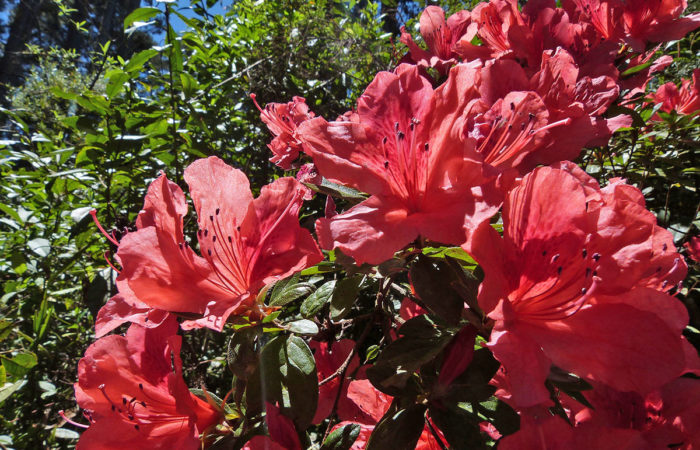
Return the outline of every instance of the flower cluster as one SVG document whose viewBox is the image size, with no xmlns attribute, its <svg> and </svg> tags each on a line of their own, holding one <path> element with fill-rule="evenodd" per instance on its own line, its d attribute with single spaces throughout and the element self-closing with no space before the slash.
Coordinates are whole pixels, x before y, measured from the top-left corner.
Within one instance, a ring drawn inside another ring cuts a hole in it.
<svg viewBox="0 0 700 450">
<path fill-rule="evenodd" d="M 700 14 L 681 17 L 686 4 L 680 0 L 626 2 L 602 0 L 531 1 L 520 10 L 515 0 L 492 0 L 446 18 L 441 8 L 429 5 L 419 20 L 424 49 L 403 28 L 401 40 L 410 50 L 394 71 L 378 73 L 352 110 L 333 120 L 315 116 L 302 98 L 257 109 L 273 136 L 271 161 L 286 170 L 301 168 L 297 178 L 278 178 L 253 198 L 246 176 L 214 156 L 192 163 L 183 174 L 197 215 L 197 252 L 186 231 L 187 201 L 181 188 L 163 174 L 150 185 L 134 230 L 117 241 L 118 293 L 98 313 L 96 330 L 99 337 L 130 321 L 127 336 L 101 337 L 80 362 L 76 396 L 91 424 L 79 442 L 82 448 L 120 448 L 127 442 L 138 448 L 199 448 L 217 440 L 248 449 L 306 447 L 306 428 L 325 423 L 327 438 L 356 449 L 408 445 L 432 450 L 486 435 L 504 448 L 695 448 L 700 420 L 700 357 L 682 333 L 689 321 L 685 306 L 674 296 L 688 269 L 671 236 L 646 208 L 642 191 L 618 178 L 602 186 L 572 161 L 587 147 L 605 144 L 616 130 L 632 125 L 632 117 L 610 113 L 611 104 L 643 93 L 652 75 L 670 64 L 668 56 L 654 60 L 646 45 L 679 38 L 700 25 Z M 182 379 L 176 316 L 183 330 L 206 327 L 221 333 L 229 322 L 237 323 L 229 348 L 229 365 L 236 379 L 233 404 L 189 393 Z M 324 270 L 311 270 L 325 281 L 299 308 L 286 307 L 303 293 L 280 301 L 267 287 L 283 292 L 297 281 L 281 281 L 322 261 L 327 250 L 333 279 L 322 277 Z M 698 70 L 690 83 L 662 85 L 651 98 L 663 111 L 689 115 L 698 110 Z M 376 281 L 377 291 L 362 333 L 347 332 L 341 321 L 366 285 Z M 315 221 L 316 240 L 299 223 L 300 208 L 318 192 L 329 194 L 324 215 Z M 519 430 L 505 427 L 476 407 L 491 395 L 521 418 Z M 432 257 L 426 249 L 446 246 L 481 268 L 482 280 L 451 256 Z M 380 354 L 370 358 L 365 342 L 381 321 L 389 323 L 374 347 Z M 399 307 L 387 301 L 393 288 L 406 297 Z M 109 441 L 105 428 L 124 430 L 119 443 Z M 688 257 L 698 261 L 697 238 L 687 245 Z M 331 303 L 329 317 L 320 317 L 324 298 Z M 621 70 L 644 65 L 623 79 Z M 584 387 L 572 392 L 562 379 Z M 344 209 L 336 214 L 333 194 Z M 316 336 L 308 342 L 294 334 Z"/>
</svg>

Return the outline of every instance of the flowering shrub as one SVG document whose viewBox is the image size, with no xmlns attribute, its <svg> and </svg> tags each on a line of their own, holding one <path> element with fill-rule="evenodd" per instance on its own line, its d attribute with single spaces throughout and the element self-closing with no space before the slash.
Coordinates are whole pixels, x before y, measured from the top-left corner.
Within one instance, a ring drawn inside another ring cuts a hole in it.
<svg viewBox="0 0 700 450">
<path fill-rule="evenodd" d="M 183 172 L 196 213 L 198 252 L 190 233 L 187 201 L 182 189 L 163 174 L 151 183 L 134 230 L 114 241 L 118 292 L 97 315 L 96 340 L 81 360 L 74 392 L 88 422 L 78 448 L 192 448 L 299 449 L 317 445 L 330 449 L 481 448 L 498 443 L 500 448 L 697 448 L 700 411 L 700 357 L 683 333 L 689 321 L 686 307 L 675 297 L 689 269 L 685 256 L 677 251 L 672 233 L 659 225 L 638 187 L 614 177 L 603 187 L 574 162 L 585 147 L 606 145 L 614 133 L 629 130 L 640 113 L 626 107 L 669 62 L 645 52 L 649 44 L 677 39 L 700 25 L 700 15 L 681 16 L 686 4 L 680 0 L 631 2 L 603 1 L 530 1 L 520 10 L 515 0 L 492 0 L 448 17 L 438 7 L 428 7 L 419 21 L 425 49 L 404 29 L 401 39 L 410 49 L 396 69 L 378 73 L 352 110 L 334 119 L 316 116 L 303 98 L 257 108 L 273 136 L 271 161 L 299 176 L 278 178 L 253 198 L 246 175 L 215 157 L 194 161 Z M 183 333 L 202 326 L 231 337 L 226 361 L 234 379 L 228 393 L 186 388 L 182 375 L 177 321 Z M 690 82 L 664 84 L 642 102 L 657 105 L 654 113 L 694 117 L 698 109 L 697 71 Z M 323 214 L 303 207 L 316 196 L 327 201 Z M 698 261 L 697 237 L 686 244 L 687 258 Z M 126 337 L 108 334 L 129 321 Z M 313 226 L 318 243 L 298 220 Z"/>
</svg>

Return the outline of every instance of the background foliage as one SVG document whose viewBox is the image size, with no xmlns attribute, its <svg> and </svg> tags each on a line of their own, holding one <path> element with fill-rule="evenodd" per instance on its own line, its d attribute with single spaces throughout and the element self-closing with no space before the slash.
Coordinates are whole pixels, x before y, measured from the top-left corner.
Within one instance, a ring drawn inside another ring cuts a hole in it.
<svg viewBox="0 0 700 450">
<path fill-rule="evenodd" d="M 269 135 L 248 95 L 256 92 L 259 104 L 288 101 L 294 95 L 304 96 L 314 112 L 330 119 L 348 110 L 377 72 L 393 68 L 406 50 L 398 41 L 400 24 L 412 29 L 425 2 L 387 1 L 286 0 L 233 2 L 224 16 L 209 13 L 216 1 L 192 1 L 187 13 L 172 3 L 48 0 L 22 2 L 0 2 L 7 13 L 2 24 L 3 52 L 0 61 L 0 168 L 3 177 L 0 192 L 0 279 L 3 285 L 0 300 L 0 445 L 9 448 L 70 448 L 78 433 L 62 426 L 59 409 L 70 416 L 77 413 L 73 393 L 77 362 L 94 337 L 92 327 L 96 313 L 114 291 L 114 274 L 105 261 L 106 239 L 97 232 L 88 212 L 94 208 L 101 222 L 118 236 L 132 226 L 148 183 L 162 170 L 182 186 L 182 169 L 194 159 L 215 154 L 247 173 L 256 189 L 282 173 L 267 160 Z M 663 124 L 649 121 L 655 110 L 640 99 L 627 107 L 635 109 L 636 127 L 617 135 L 607 147 L 586 150 L 580 162 L 601 181 L 622 176 L 641 188 L 661 224 L 672 229 L 679 246 L 700 229 L 698 118 L 662 114 Z M 226 344 L 222 335 L 202 330 L 185 336 L 185 374 L 190 386 L 206 385 L 212 391 L 226 392 L 231 379 L 224 375 Z M 674 63 L 649 87 L 688 76 L 697 65 L 700 32 L 660 50 L 675 57 Z M 700 328 L 698 305 L 700 271 L 695 265 L 680 295 L 691 312 L 691 326 Z M 471 1 L 439 2 L 452 11 L 473 6 Z M 357 278 L 350 278 L 357 294 L 367 287 Z M 364 356 L 369 360 L 377 349 L 365 348 Z M 688 10 L 697 10 L 700 2 L 693 1 Z M 361 335 L 363 324 L 349 334 Z M 698 345 L 698 333 L 687 336 Z M 173 28 L 177 18 L 185 27 Z M 143 5 L 136 15 L 128 13 Z"/>
</svg>

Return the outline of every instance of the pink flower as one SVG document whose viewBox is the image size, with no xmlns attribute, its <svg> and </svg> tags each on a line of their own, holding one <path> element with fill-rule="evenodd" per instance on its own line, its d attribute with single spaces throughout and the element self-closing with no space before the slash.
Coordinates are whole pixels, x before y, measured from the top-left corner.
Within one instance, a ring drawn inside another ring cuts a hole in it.
<svg viewBox="0 0 700 450">
<path fill-rule="evenodd" d="M 674 82 L 669 82 L 659 87 L 652 97 L 655 104 L 661 104 L 661 110 L 668 113 L 675 111 L 677 113 L 681 115 L 688 115 L 700 110 L 700 69 L 695 69 L 693 72 L 692 80 L 683 79 L 680 89 Z"/>
<path fill-rule="evenodd" d="M 445 21 L 445 11 L 437 6 L 428 6 L 422 13 L 420 19 L 420 32 L 429 50 L 424 50 L 417 45 L 403 27 L 400 41 L 409 47 L 411 59 L 422 67 L 433 67 L 443 75 L 447 74 L 451 66 L 458 62 L 454 49 L 456 42 L 466 34 L 466 39 L 472 40 L 476 31 L 476 26 L 471 26 L 470 15 L 469 11 L 461 11 L 451 16 Z"/>
<path fill-rule="evenodd" d="M 360 263 L 378 264 L 392 257 L 394 253 L 420 236 L 436 242 L 459 244 L 464 238 L 459 231 L 466 222 L 471 228 L 494 212 L 498 205 L 483 171 L 479 156 L 471 144 L 453 131 L 456 123 L 463 120 L 464 107 L 476 94 L 472 89 L 476 68 L 463 65 L 453 68 L 447 82 L 434 91 L 415 66 L 400 65 L 394 73 L 380 72 L 358 100 L 357 113 L 352 121 L 329 122 L 320 117 L 303 123 L 297 131 L 306 144 L 305 151 L 312 157 L 317 168 L 324 177 L 371 194 L 370 198 L 343 213 L 329 219 L 320 218 L 315 225 L 322 249 L 338 248 Z"/>
<path fill-rule="evenodd" d="M 182 364 L 180 358 L 181 337 L 176 335 L 178 322 L 172 316 L 155 328 L 144 328 L 135 324 L 130 327 L 126 336 L 111 335 L 100 339 L 90 346 L 78 364 L 78 382 L 74 385 L 77 402 L 86 412 L 91 424 L 81 437 L 77 448 L 88 450 L 103 449 L 194 449 L 201 448 L 200 435 L 207 429 L 223 420 L 221 412 L 202 400 L 190 393 L 182 378 Z"/>
<path fill-rule="evenodd" d="M 137 221 L 138 230 L 125 236 L 120 242 L 117 257 L 123 267 L 116 282 L 120 293 L 137 299 L 150 307 L 167 311 L 200 315 L 203 319 L 182 323 L 185 328 L 205 326 L 220 331 L 231 314 L 264 314 L 255 302 L 255 296 L 263 286 L 316 263 L 323 258 L 310 233 L 299 225 L 297 215 L 307 188 L 291 178 L 281 178 L 262 188 L 260 197 L 253 199 L 246 176 L 240 171 L 232 168 L 216 157 L 195 161 L 184 172 L 198 216 L 198 236 L 202 257 L 196 255 L 185 239 L 182 228 L 187 206 L 183 192 L 163 175 L 149 187 L 144 208 Z"/>
<path fill-rule="evenodd" d="M 687 254 L 689 258 L 697 263 L 700 263 L 700 236 L 695 236 L 683 245 L 686 248 Z"/>
<path fill-rule="evenodd" d="M 290 170 L 292 161 L 296 160 L 302 148 L 302 142 L 297 138 L 296 129 L 301 123 L 314 117 L 314 113 L 309 111 L 304 98 L 295 96 L 291 102 L 285 103 L 268 103 L 263 110 L 257 103 L 255 94 L 250 95 L 259 111 L 261 119 L 267 126 L 271 133 L 275 136 L 268 146 L 274 155 L 270 160 L 272 162 L 285 170 Z"/>
<path fill-rule="evenodd" d="M 646 395 L 633 392 L 622 392 L 597 383 L 592 391 L 584 391 L 583 395 L 593 408 L 588 408 L 563 395 L 561 401 L 567 411 L 570 421 L 576 426 L 572 427 L 561 418 L 553 415 L 541 407 L 521 411 L 521 430 L 499 441 L 499 447 L 507 450 L 526 448 L 535 442 L 543 448 L 563 448 L 576 450 L 593 449 L 615 450 L 620 448 L 637 449 L 655 449 L 665 448 L 694 449 L 700 444 L 697 431 L 700 426 L 700 381 L 695 379 L 679 378 Z"/>
<path fill-rule="evenodd" d="M 543 385 L 552 364 L 589 380 L 606 383 L 620 390 L 646 393 L 671 380 L 696 363 L 686 352 L 689 344 L 680 335 L 688 320 L 687 312 L 681 302 L 663 292 L 685 277 L 685 263 L 676 252 L 670 233 L 656 225 L 654 215 L 645 209 L 641 192 L 617 180 L 601 191 L 595 181 L 571 162 L 556 166 L 539 168 L 526 176 L 507 196 L 503 211 L 503 238 L 485 221 L 464 246 L 481 265 L 486 275 L 478 296 L 480 307 L 496 322 L 488 345 L 503 366 L 510 385 L 511 403 L 517 407 L 528 407 L 546 402 L 550 395 Z"/>
</svg>

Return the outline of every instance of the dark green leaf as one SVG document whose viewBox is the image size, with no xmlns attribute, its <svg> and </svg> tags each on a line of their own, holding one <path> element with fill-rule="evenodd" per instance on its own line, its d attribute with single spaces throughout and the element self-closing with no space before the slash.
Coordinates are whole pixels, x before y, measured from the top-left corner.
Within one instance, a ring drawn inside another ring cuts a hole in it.
<svg viewBox="0 0 700 450">
<path fill-rule="evenodd" d="M 426 315 L 421 315 L 406 322 L 399 331 L 402 336 L 390 344 L 381 352 L 374 365 L 367 370 L 367 376 L 375 387 L 388 394 L 394 396 L 405 394 L 403 390 L 412 374 L 425 364 L 433 360 L 451 340 L 453 331 L 441 327 L 436 324 Z"/>
<path fill-rule="evenodd" d="M 150 7 L 146 7 L 142 8 L 139 8 L 130 13 L 124 20 L 124 27 L 125 29 L 131 26 L 135 22 L 144 22 L 149 20 L 154 17 L 162 11 L 158 9 Z"/>
<path fill-rule="evenodd" d="M 355 303 L 358 295 L 363 277 L 361 276 L 353 276 L 355 277 L 345 278 L 336 283 L 330 304 L 330 316 L 332 320 L 338 320 L 344 318 Z"/>
<path fill-rule="evenodd" d="M 305 319 L 301 319 L 286 324 L 291 332 L 298 334 L 311 336 L 316 335 L 319 331 L 318 327 L 315 322 Z"/>
<path fill-rule="evenodd" d="M 406 450 L 410 450 L 414 449 L 423 430 L 425 421 L 424 416 L 426 409 L 425 405 L 420 405 L 414 404 L 405 409 L 402 409 L 397 412 L 388 412 L 375 427 L 371 435 L 366 448 L 368 450 L 382 450 L 387 449 Z"/>
<path fill-rule="evenodd" d="M 227 362 L 229 370 L 237 377 L 246 380 L 255 370 L 258 364 L 261 331 L 259 327 L 243 328 L 234 332 L 229 341 L 227 356 Z"/>
<path fill-rule="evenodd" d="M 442 432 L 450 445 L 450 449 L 461 450 L 483 449 L 486 448 L 481 435 L 479 425 L 480 419 L 476 416 L 460 407 L 456 406 L 448 408 L 442 407 L 431 407 L 429 411 L 429 416 L 435 424 Z"/>
<path fill-rule="evenodd" d="M 301 305 L 300 310 L 303 317 L 307 318 L 315 316 L 332 297 L 336 282 L 337 281 L 333 280 L 327 282 L 322 285 L 314 292 L 305 299 Z"/>
<path fill-rule="evenodd" d="M 303 282 L 301 283 L 288 283 L 278 290 L 276 285 L 271 295 L 269 306 L 283 306 L 301 297 L 309 295 L 314 291 L 315 287 L 309 283 Z"/>
<path fill-rule="evenodd" d="M 348 424 L 337 429 L 330 433 L 322 445 L 321 450 L 349 450 L 359 435 L 361 428 L 359 424 Z"/>
<path fill-rule="evenodd" d="M 459 323 L 464 305 L 464 299 L 452 288 L 452 284 L 458 282 L 447 261 L 427 257 L 420 254 L 409 271 L 411 283 L 417 295 L 429 310 L 452 325 Z"/>
</svg>

